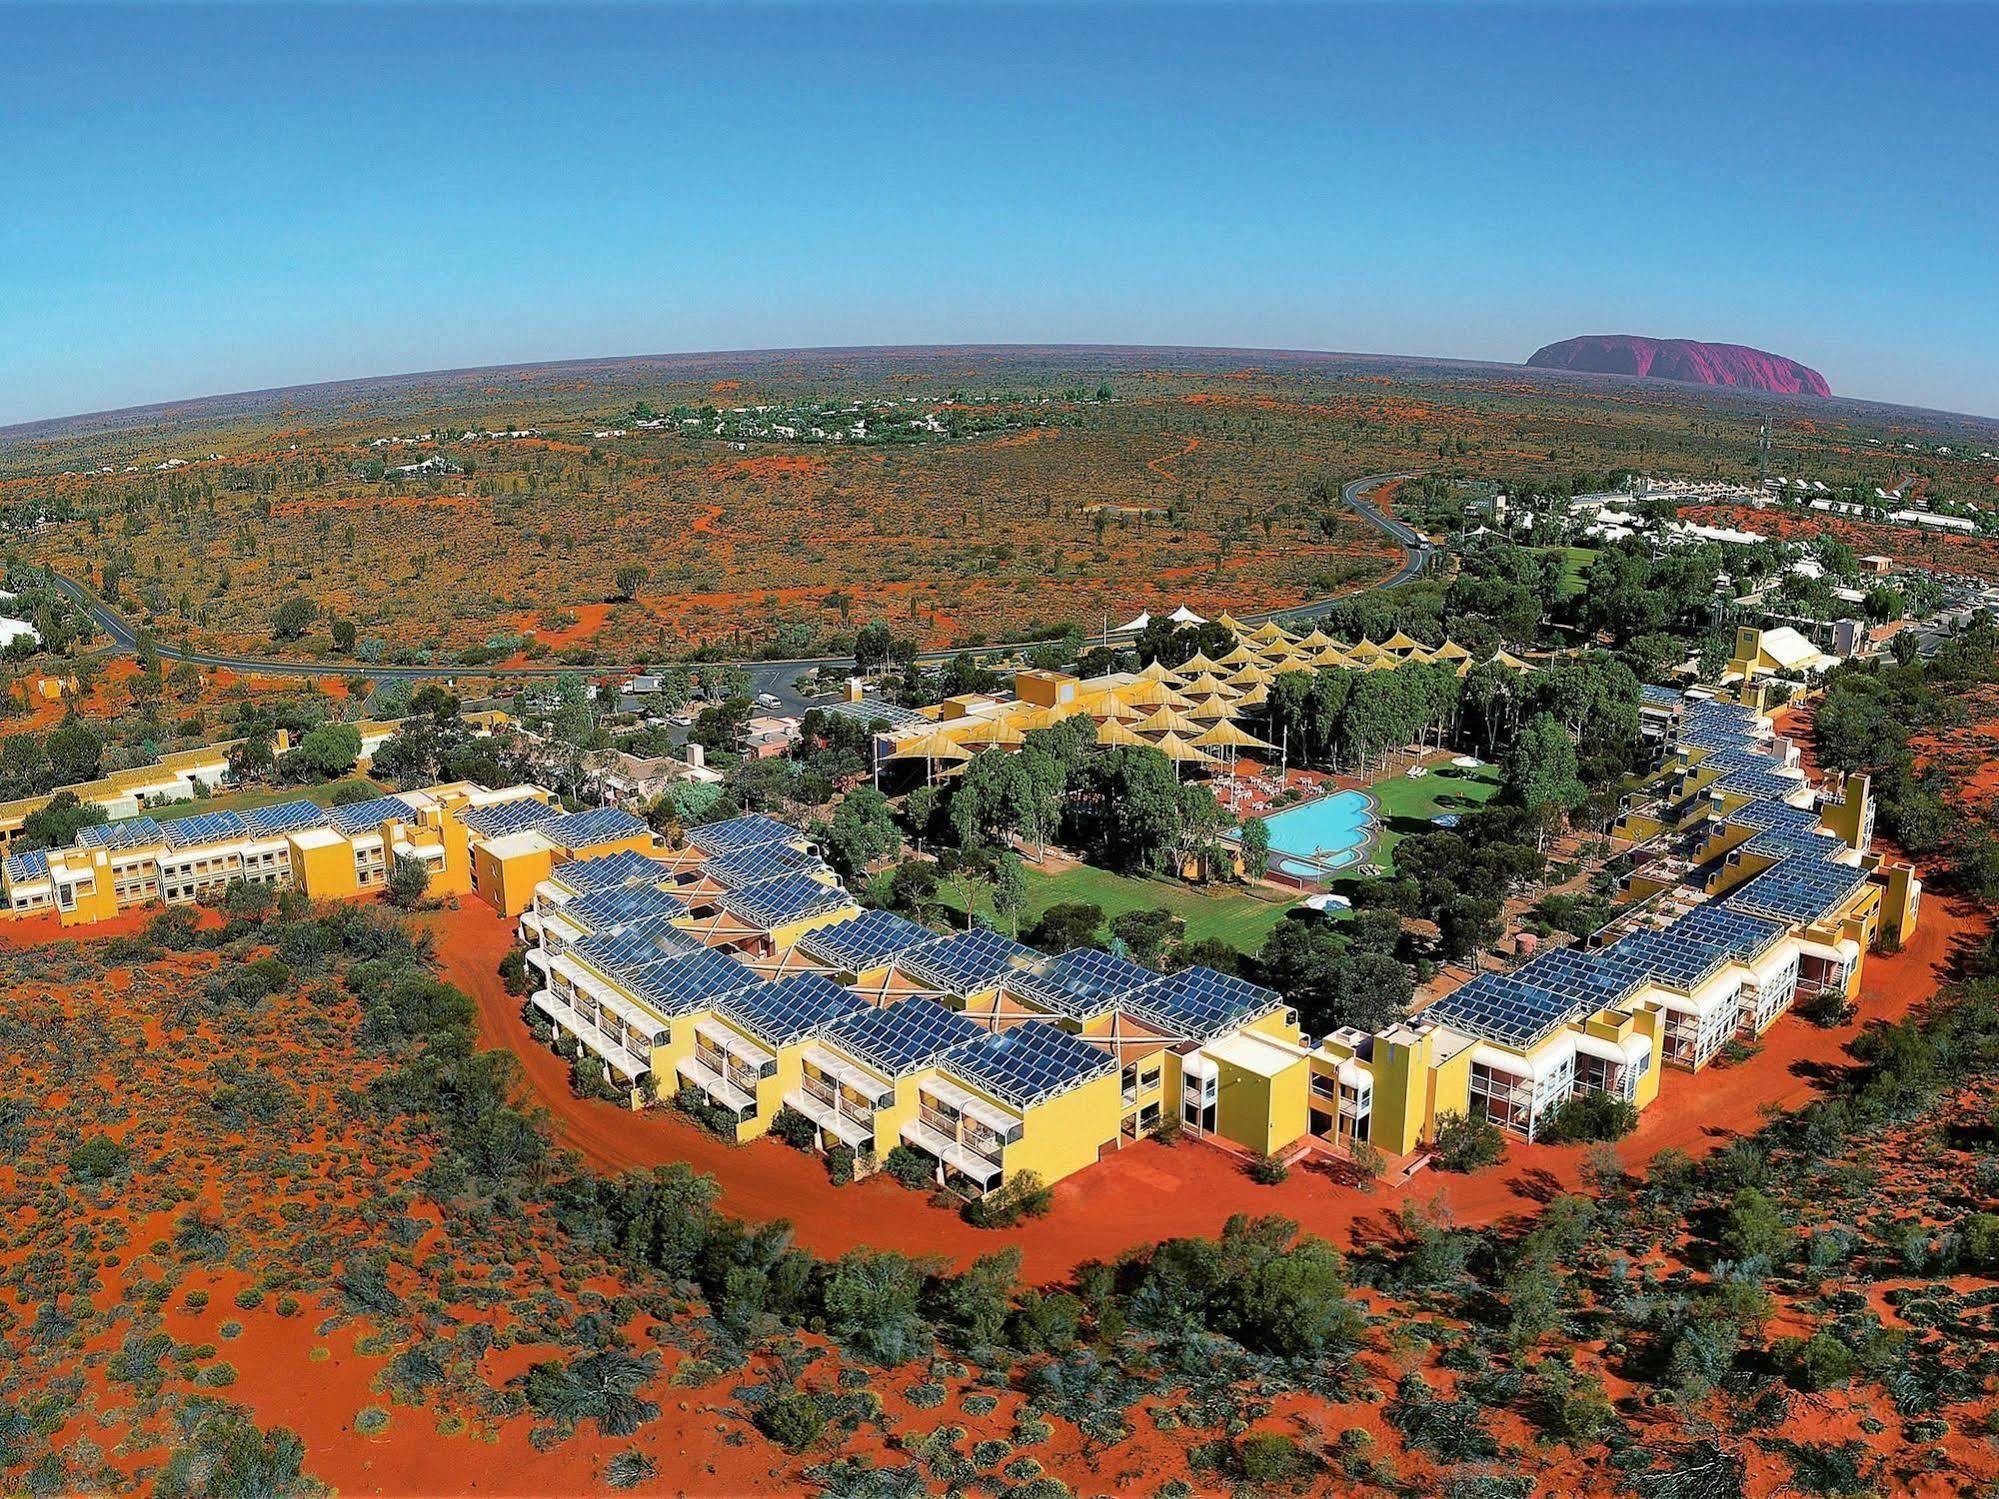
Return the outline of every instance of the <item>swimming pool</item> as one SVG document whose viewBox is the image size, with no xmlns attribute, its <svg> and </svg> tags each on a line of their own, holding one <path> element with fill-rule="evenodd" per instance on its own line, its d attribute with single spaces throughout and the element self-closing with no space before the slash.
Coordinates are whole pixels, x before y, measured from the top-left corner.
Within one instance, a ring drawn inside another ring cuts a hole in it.
<svg viewBox="0 0 1999 1499">
<path fill-rule="evenodd" d="M 1273 869 L 1304 880 L 1323 877 L 1358 860 L 1373 841 L 1375 800 L 1365 792 L 1347 790 L 1275 812 L 1263 819 L 1269 832 Z"/>
</svg>

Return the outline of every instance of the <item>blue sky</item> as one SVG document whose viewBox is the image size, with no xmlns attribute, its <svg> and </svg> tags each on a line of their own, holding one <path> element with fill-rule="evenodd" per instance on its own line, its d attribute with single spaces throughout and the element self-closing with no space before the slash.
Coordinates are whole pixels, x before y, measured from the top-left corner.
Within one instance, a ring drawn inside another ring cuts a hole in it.
<svg viewBox="0 0 1999 1499">
<path fill-rule="evenodd" d="M 1844 393 L 1999 416 L 1999 112 L 1991 93 L 1999 11 L 1984 6 L 1620 5 L 1118 5 L 638 6 L 28 7 L 0 3 L 0 422 L 303 381 L 520 360 L 732 348 L 947 341 L 1130 342 L 1317 348 L 1523 360 L 1538 344 L 1581 332 L 1630 332 L 1747 342 L 1813 363 Z"/>
</svg>

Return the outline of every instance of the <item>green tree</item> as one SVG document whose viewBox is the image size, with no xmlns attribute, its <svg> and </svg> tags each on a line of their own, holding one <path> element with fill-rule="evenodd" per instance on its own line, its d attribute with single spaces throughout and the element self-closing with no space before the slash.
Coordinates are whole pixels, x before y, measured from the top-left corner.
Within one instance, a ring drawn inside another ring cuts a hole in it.
<svg viewBox="0 0 1999 1499">
<path fill-rule="evenodd" d="M 402 909 L 413 910 L 421 905 L 428 890 L 429 874 L 426 866 L 421 859 L 412 856 L 397 854 L 394 859 L 386 886 L 386 897 L 390 903 Z"/>
<path fill-rule="evenodd" d="M 295 749 L 285 756 L 287 772 L 330 779 L 350 772 L 358 761 L 361 745 L 359 730 L 352 724 L 326 723 L 309 730 L 301 737 Z"/>
<path fill-rule="evenodd" d="M 300 639 L 318 616 L 318 610 L 313 601 L 301 595 L 291 595 L 279 605 L 273 616 L 272 633 L 274 639 L 281 642 Z"/>
<path fill-rule="evenodd" d="M 1025 911 L 1029 897 L 1029 887 L 1024 865 L 1018 854 L 1006 849 L 998 856 L 993 869 L 991 898 L 995 914 L 1007 921 L 1011 934 L 1018 936 L 1020 918 Z"/>
</svg>

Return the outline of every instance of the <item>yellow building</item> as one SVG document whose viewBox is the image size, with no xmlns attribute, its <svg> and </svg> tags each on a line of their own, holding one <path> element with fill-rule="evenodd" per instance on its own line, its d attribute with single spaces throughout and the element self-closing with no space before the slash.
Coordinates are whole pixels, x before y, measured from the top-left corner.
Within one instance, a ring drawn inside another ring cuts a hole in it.
<svg viewBox="0 0 1999 1499">
<path fill-rule="evenodd" d="M 141 815 L 82 829 L 69 848 L 23 852 L 5 860 L 6 908 L 12 914 L 54 910 L 64 926 L 89 924 L 149 903 L 184 904 L 219 895 L 234 880 L 256 885 L 296 885 L 314 899 L 342 899 L 378 892 L 386 886 L 398 858 L 423 864 L 433 896 L 478 892 L 512 915 L 525 906 L 556 864 L 613 851 L 651 849 L 656 840 L 641 819 L 609 807 L 567 814 L 539 787 L 518 787 L 495 791 L 463 782 L 326 807 L 304 798 L 262 807 L 204 812 L 164 819 Z"/>
</svg>

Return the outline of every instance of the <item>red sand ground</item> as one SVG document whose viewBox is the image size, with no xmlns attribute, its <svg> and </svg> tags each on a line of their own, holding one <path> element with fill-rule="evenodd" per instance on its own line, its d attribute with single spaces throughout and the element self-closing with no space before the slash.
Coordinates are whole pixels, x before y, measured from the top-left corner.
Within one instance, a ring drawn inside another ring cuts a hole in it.
<svg viewBox="0 0 1999 1499">
<path fill-rule="evenodd" d="M 942 1256 L 961 1264 L 1011 1242 L 1022 1248 L 1024 1277 L 1062 1279 L 1079 1264 L 1177 1235 L 1217 1233 L 1230 1214 L 1279 1212 L 1341 1245 L 1386 1232 L 1404 1201 L 1437 1202 L 1461 1224 L 1480 1225 L 1530 1213 L 1554 1191 L 1579 1189 L 1584 1148 L 1513 1143 L 1502 1165 L 1470 1177 L 1426 1171 L 1366 1195 L 1309 1164 L 1278 1188 L 1254 1185 L 1235 1159 L 1203 1144 L 1140 1142 L 1055 1186 L 1055 1207 L 1047 1217 L 1012 1230 L 980 1231 L 883 1178 L 836 1188 L 817 1160 L 769 1141 L 739 1147 L 721 1142 L 662 1109 L 634 1113 L 570 1093 L 567 1062 L 535 1043 L 495 971 L 511 940 L 511 925 L 477 901 L 431 919 L 446 977 L 476 997 L 481 1041 L 515 1051 L 535 1101 L 547 1109 L 559 1141 L 601 1169 L 620 1170 L 682 1160 L 720 1182 L 722 1210 L 749 1220 L 788 1219 L 802 1245 L 829 1256 L 862 1245 Z M 1637 1131 L 1618 1147 L 1627 1165 L 1638 1166 L 1669 1147 L 1700 1155 L 1759 1125 L 1766 1110 L 1796 1106 L 1817 1091 L 1809 1064 L 1834 1061 L 1867 1023 L 1898 1018 L 1933 993 L 1960 946 L 1984 934 L 1990 916 L 1969 903 L 1931 896 L 1914 940 L 1902 953 L 1870 957 L 1857 1021 L 1828 1031 L 1788 1017 L 1771 1030 L 1754 1058 L 1693 1077 L 1671 1071 Z"/>
</svg>

